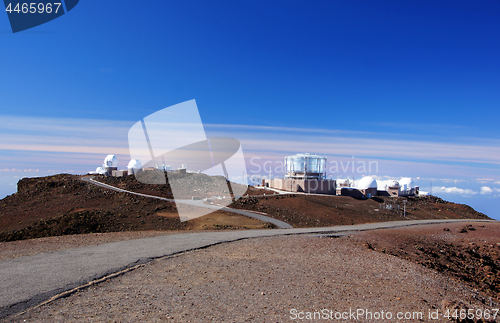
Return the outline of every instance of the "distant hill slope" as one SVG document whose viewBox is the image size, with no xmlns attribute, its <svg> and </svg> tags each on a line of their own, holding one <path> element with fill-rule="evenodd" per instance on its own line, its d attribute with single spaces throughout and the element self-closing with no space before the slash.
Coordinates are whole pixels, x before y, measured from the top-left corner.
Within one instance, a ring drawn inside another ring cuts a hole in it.
<svg viewBox="0 0 500 323">
<path fill-rule="evenodd" d="M 185 222 L 179 221 L 174 203 L 112 191 L 81 181 L 82 176 L 63 174 L 37 178 L 24 178 L 18 182 L 18 192 L 0 200 L 0 241 L 8 241 L 58 235 L 138 230 L 174 230 L 240 228 L 266 228 L 272 225 L 249 219 L 243 220 L 238 216 L 228 212 L 219 211 L 198 219 Z M 404 219 L 402 215 L 403 199 L 385 198 L 376 198 L 365 200 L 336 196 L 273 195 L 268 191 L 251 188 L 247 192 L 250 197 L 240 199 L 230 207 L 252 210 L 265 213 L 269 216 L 285 221 L 297 227 L 306 227 L 388 221 Z M 452 218 L 489 219 L 486 215 L 480 213 L 465 205 L 450 203 L 435 197 L 409 199 L 407 205 L 407 219 Z M 165 185 L 141 184 L 132 176 L 122 178 L 98 176 L 94 179 L 131 191 L 172 198 L 170 187 Z M 210 193 L 208 182 L 220 179 L 201 174 L 192 174 L 201 198 Z M 266 197 L 255 197 L 264 193 Z"/>
<path fill-rule="evenodd" d="M 271 216 L 291 224 L 295 227 L 319 227 L 335 225 L 346 225 L 377 222 L 422 219 L 491 219 L 484 214 L 476 211 L 470 206 L 448 202 L 434 196 L 424 197 L 397 198 L 389 197 L 376 197 L 369 199 L 359 199 L 343 196 L 298 195 L 281 195 L 267 196 L 263 198 L 251 198 L 238 200 L 232 207 L 264 212 Z M 404 214 L 404 201 L 406 201 L 406 218 Z"/>
<path fill-rule="evenodd" d="M 159 211 L 177 212 L 174 204 L 112 191 L 88 184 L 80 180 L 80 176 L 61 174 L 53 176 L 36 178 L 24 178 L 18 182 L 18 192 L 5 198 L 0 201 L 0 241 L 5 241 L 47 236 L 96 232 L 104 232 L 140 229 L 151 229 L 159 227 L 166 229 L 179 228 L 180 224 L 172 218 L 154 219 L 149 216 Z"/>
</svg>

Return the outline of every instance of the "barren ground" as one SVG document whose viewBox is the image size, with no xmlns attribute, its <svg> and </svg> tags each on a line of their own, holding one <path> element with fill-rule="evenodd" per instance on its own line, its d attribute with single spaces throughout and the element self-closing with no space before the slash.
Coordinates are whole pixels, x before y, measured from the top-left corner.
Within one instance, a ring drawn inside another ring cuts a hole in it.
<svg viewBox="0 0 500 323">
<path fill-rule="evenodd" d="M 154 261 L 133 271 L 28 312 L 11 320 L 15 322 L 143 322 L 292 322 L 293 309 L 306 313 L 326 309 L 340 312 L 359 309 L 377 312 L 423 314 L 422 319 L 396 320 L 377 320 L 381 322 L 401 321 L 447 322 L 443 315 L 447 309 L 498 309 L 498 274 L 500 243 L 500 223 L 466 223 L 431 225 L 353 233 L 339 238 L 304 235 L 251 239 L 216 246 Z M 438 320 L 430 320 L 427 313 L 437 311 L 442 315 Z M 361 321 L 375 321 L 361 315 Z M 471 266 L 476 269 L 473 275 Z"/>
<path fill-rule="evenodd" d="M 81 180 L 81 176 L 62 174 L 38 178 L 25 178 L 19 181 L 17 193 L 0 200 L 0 241 L 11 241 L 56 236 L 95 233 L 138 231 L 150 230 L 155 231 L 180 231 L 199 230 L 272 228 L 273 225 L 246 218 L 229 212 L 219 211 L 192 221 L 181 222 L 178 217 L 175 203 L 105 189 Z M 251 210 L 264 213 L 268 216 L 285 222 L 297 227 L 318 227 L 411 219 L 489 219 L 486 215 L 477 212 L 468 206 L 447 202 L 435 197 L 415 198 L 389 198 L 379 197 L 363 200 L 341 196 L 270 195 L 270 191 L 250 187 L 247 191 L 247 196 L 236 201 L 229 207 Z M 132 176 L 122 178 L 97 176 L 96 179 L 111 185 L 132 191 L 165 197 L 172 197 L 169 185 L 141 184 Z M 188 188 L 196 189 L 198 197 L 210 196 L 210 182 L 217 180 L 204 174 L 192 174 L 193 181 Z M 406 200 L 406 218 L 403 213 L 403 204 Z"/>
</svg>

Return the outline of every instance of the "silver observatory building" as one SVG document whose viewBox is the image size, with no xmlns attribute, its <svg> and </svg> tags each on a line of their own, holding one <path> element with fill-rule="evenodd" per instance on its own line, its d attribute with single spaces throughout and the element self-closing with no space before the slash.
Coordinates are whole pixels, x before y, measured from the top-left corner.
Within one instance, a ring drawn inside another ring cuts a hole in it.
<svg viewBox="0 0 500 323">
<path fill-rule="evenodd" d="M 284 178 L 266 179 L 262 179 L 262 186 L 287 191 L 336 195 L 336 181 L 327 179 L 326 178 L 327 157 L 306 153 L 284 157 L 284 162 L 285 174 Z"/>
</svg>

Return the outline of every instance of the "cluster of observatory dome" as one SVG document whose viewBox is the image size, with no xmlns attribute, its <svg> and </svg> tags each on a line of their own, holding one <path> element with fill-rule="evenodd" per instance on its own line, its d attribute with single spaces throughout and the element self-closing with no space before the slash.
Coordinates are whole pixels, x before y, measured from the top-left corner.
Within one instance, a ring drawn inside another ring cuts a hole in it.
<svg viewBox="0 0 500 323">
<path fill-rule="evenodd" d="M 361 195 L 362 197 L 383 196 L 412 196 L 419 195 L 419 187 L 414 184 L 412 178 L 408 177 L 404 177 L 397 181 L 394 180 L 390 181 L 381 181 L 379 182 L 370 176 L 366 176 L 353 183 L 348 179 L 342 180 L 337 180 L 337 195 L 343 195 L 356 196 Z"/>
<path fill-rule="evenodd" d="M 400 187 L 400 189 L 405 190 L 414 189 L 415 187 L 414 183 L 412 179 L 412 178 L 407 177 L 403 177 L 399 181 L 393 180 L 392 182 L 388 184 L 384 182 L 385 183 L 381 183 L 387 187 Z M 373 177 L 369 176 L 364 176 L 366 177 L 361 178 L 356 185 L 357 188 L 365 189 L 372 188 L 378 188 L 381 186 Z"/>
<path fill-rule="evenodd" d="M 413 179 L 405 176 L 398 181 L 385 181 L 377 182 L 372 176 L 366 176 L 355 182 L 352 182 L 348 179 L 331 179 L 327 178 L 327 157 L 319 155 L 306 153 L 295 154 L 284 158 L 285 173 L 283 178 L 266 178 L 261 180 L 261 186 L 267 188 L 280 191 L 299 192 L 334 195 L 343 195 L 362 198 L 370 198 L 374 196 L 414 196 L 419 194 L 419 187 L 414 185 Z"/>
<path fill-rule="evenodd" d="M 339 179 L 335 180 L 326 178 L 326 157 L 309 154 L 297 154 L 297 155 L 285 157 L 285 164 L 287 173 L 283 179 L 268 179 L 262 180 L 262 186 L 280 190 L 313 193 L 350 196 L 364 198 L 370 198 L 374 196 L 391 196 L 395 197 L 406 196 L 414 196 L 419 195 L 419 187 L 414 184 L 412 178 L 408 177 L 404 177 L 397 181 L 378 181 L 370 176 L 366 176 L 356 181 L 351 181 L 348 179 Z M 119 177 L 136 174 L 143 169 L 141 162 L 136 159 L 130 160 L 126 170 L 118 170 L 118 158 L 114 155 L 110 155 L 105 156 L 102 166 L 98 167 L 93 174 L 100 174 Z M 172 168 L 166 165 L 158 166 L 154 168 L 168 171 Z M 183 164 L 178 170 L 185 173 L 187 166 Z"/>
<path fill-rule="evenodd" d="M 114 155 L 111 154 L 106 156 L 101 166 L 97 167 L 95 171 L 89 172 L 89 174 L 98 174 L 110 176 L 121 177 L 129 175 L 134 175 L 141 171 L 155 170 L 172 171 L 172 167 L 168 165 L 163 164 L 162 166 L 158 164 L 154 166 L 144 167 L 139 159 L 134 159 L 130 160 L 127 166 L 127 169 L 118 170 L 118 158 Z M 183 173 L 193 173 L 189 171 L 188 172 L 186 164 L 182 164 L 180 168 L 178 168 L 176 172 Z"/>
<path fill-rule="evenodd" d="M 114 176 L 125 176 L 128 174 L 135 174 L 143 168 L 140 161 L 136 159 L 130 160 L 127 167 L 127 170 L 118 170 L 118 160 L 116 156 L 110 154 L 105 157 L 103 164 L 99 167 L 97 167 L 96 171 L 90 173 L 98 174 Z"/>
</svg>

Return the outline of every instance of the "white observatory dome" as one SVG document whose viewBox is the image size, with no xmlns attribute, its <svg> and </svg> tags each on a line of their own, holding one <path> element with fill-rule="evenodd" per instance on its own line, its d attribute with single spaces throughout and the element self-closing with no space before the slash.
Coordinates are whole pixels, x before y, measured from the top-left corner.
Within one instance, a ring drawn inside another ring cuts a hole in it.
<svg viewBox="0 0 500 323">
<path fill-rule="evenodd" d="M 398 181 L 395 181 L 395 180 L 391 182 L 389 186 L 393 187 L 398 186 L 399 186 L 399 185 Z"/>
<path fill-rule="evenodd" d="M 127 168 L 131 169 L 132 168 L 136 169 L 141 168 L 142 168 L 142 166 L 141 162 L 137 159 L 132 159 L 128 164 Z"/>
<path fill-rule="evenodd" d="M 104 160 L 104 164 L 103 162 L 104 167 L 118 167 L 118 160 L 116 156 L 110 154 L 109 156 L 108 154 Z"/>
<path fill-rule="evenodd" d="M 408 177 L 405 177 L 400 179 L 399 184 L 402 190 L 409 190 L 414 188 L 414 183 L 412 179 Z"/>
<path fill-rule="evenodd" d="M 373 178 L 369 176 L 364 176 L 358 183 L 357 188 L 362 189 L 377 188 L 377 182 Z"/>
<path fill-rule="evenodd" d="M 103 175 L 104 173 L 105 175 L 105 171 L 103 167 L 97 167 L 95 173 Z"/>
<path fill-rule="evenodd" d="M 141 162 L 137 159 L 132 159 L 128 164 L 127 169 L 128 167 L 128 173 L 131 174 L 136 174 L 138 170 L 139 170 L 143 167 L 142 166 Z"/>
<path fill-rule="evenodd" d="M 338 179 L 337 182 L 340 185 L 349 186 L 351 183 L 349 179 Z"/>
</svg>

